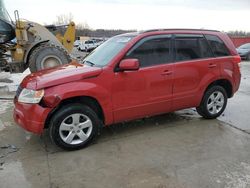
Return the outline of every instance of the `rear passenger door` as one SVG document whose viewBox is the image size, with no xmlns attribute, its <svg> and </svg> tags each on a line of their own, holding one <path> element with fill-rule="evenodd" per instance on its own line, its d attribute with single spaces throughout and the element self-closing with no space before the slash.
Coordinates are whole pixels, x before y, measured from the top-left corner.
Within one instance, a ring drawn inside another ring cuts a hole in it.
<svg viewBox="0 0 250 188">
<path fill-rule="evenodd" d="M 196 106 L 199 104 L 200 100 L 199 96 L 201 95 L 203 89 L 209 81 L 216 77 L 218 78 L 220 74 L 220 70 L 217 64 L 212 60 L 214 56 L 210 48 L 206 39 L 203 35 L 191 34 L 176 34 L 175 37 L 175 62 L 174 75 L 173 98 L 173 109 L 176 110 Z"/>
</svg>

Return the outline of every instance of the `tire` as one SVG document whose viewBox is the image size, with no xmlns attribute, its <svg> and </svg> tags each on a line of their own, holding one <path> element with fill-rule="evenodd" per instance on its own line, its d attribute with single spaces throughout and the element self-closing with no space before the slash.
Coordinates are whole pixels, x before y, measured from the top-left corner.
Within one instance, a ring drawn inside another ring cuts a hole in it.
<svg viewBox="0 0 250 188">
<path fill-rule="evenodd" d="M 62 48 L 58 46 L 56 46 L 50 43 L 43 43 L 37 47 L 32 51 L 28 61 L 31 72 L 35 72 L 40 70 L 54 67 L 69 63 L 71 59 L 67 52 Z"/>
<path fill-rule="evenodd" d="M 85 147 L 92 142 L 94 138 L 96 138 L 102 126 L 102 124 L 97 115 L 92 109 L 85 105 L 75 103 L 64 106 L 55 113 L 52 118 L 50 124 L 49 133 L 52 140 L 56 145 L 63 149 L 68 150 L 76 150 L 81 149 Z"/>
<path fill-rule="evenodd" d="M 226 92 L 224 88 L 220 86 L 213 86 L 209 88 L 208 88 L 204 95 L 202 100 L 200 106 L 196 108 L 197 111 L 199 115 L 200 115 L 206 119 L 212 119 L 216 118 L 222 114 L 226 107 L 227 103 L 227 97 L 228 99 Z"/>
</svg>

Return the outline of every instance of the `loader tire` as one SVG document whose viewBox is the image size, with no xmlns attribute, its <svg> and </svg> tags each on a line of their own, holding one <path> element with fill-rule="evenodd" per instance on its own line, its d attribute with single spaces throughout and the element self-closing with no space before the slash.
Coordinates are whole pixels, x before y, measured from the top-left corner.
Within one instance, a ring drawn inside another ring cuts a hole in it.
<svg viewBox="0 0 250 188">
<path fill-rule="evenodd" d="M 29 57 L 29 62 L 28 60 L 30 70 L 31 72 L 35 72 L 44 69 L 46 69 L 58 66 L 69 63 L 71 59 L 66 50 L 60 47 L 50 43 L 43 43 L 34 49 Z"/>
</svg>

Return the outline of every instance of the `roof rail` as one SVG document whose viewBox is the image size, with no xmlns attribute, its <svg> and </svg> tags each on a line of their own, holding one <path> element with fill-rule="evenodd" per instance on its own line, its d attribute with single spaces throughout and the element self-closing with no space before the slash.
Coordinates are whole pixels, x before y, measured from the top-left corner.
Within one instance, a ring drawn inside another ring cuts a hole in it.
<svg viewBox="0 0 250 188">
<path fill-rule="evenodd" d="M 174 28 L 172 29 L 154 29 L 141 31 L 140 33 L 146 33 L 150 32 L 165 31 L 178 30 L 182 30 L 197 31 L 206 31 L 217 32 L 221 32 L 217 30 L 200 29 L 192 29 L 178 28 Z"/>
</svg>

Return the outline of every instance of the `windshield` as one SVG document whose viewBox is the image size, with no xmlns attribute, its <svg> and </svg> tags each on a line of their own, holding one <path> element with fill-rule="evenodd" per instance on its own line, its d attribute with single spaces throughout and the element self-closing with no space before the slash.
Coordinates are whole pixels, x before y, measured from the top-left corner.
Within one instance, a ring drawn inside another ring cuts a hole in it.
<svg viewBox="0 0 250 188">
<path fill-rule="evenodd" d="M 247 43 L 242 45 L 238 48 L 243 49 L 250 49 L 250 43 Z"/>
<path fill-rule="evenodd" d="M 83 60 L 83 63 L 88 63 L 92 65 L 93 66 L 98 66 L 102 67 L 106 65 L 122 50 L 125 46 L 134 36 L 117 36 L 110 39 L 97 48 L 91 53 Z"/>
<path fill-rule="evenodd" d="M 8 22 L 11 23 L 11 21 L 7 12 L 5 8 L 3 0 L 0 0 L 0 19 Z"/>
</svg>

